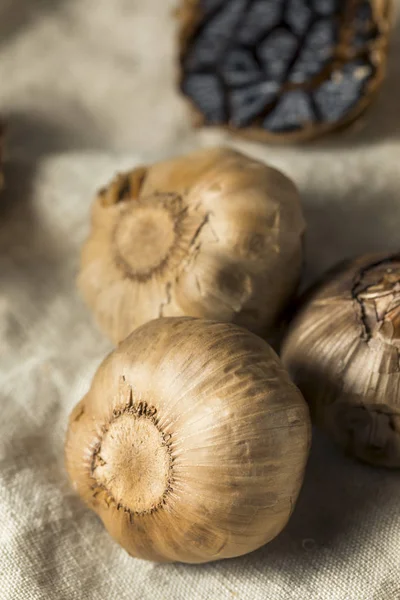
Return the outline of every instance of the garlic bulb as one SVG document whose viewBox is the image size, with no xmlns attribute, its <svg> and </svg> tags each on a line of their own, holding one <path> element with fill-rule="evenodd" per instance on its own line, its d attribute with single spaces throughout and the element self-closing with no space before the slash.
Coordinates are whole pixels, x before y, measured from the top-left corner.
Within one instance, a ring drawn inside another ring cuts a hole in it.
<svg viewBox="0 0 400 600">
<path fill-rule="evenodd" d="M 400 353 L 400 255 L 383 257 L 365 256 L 342 266 L 315 289 L 303 308 L 295 319 L 283 347 L 282 358 L 294 381 L 300 388 L 310 405 L 312 415 L 317 423 L 329 433 L 347 452 L 368 463 L 390 467 L 400 467 Z"/>
<path fill-rule="evenodd" d="M 293 510 L 302 482 L 310 441 L 310 426 L 307 406 L 299 391 L 291 382 L 274 351 L 260 338 L 236 325 L 189 318 L 167 318 L 152 321 L 136 330 L 107 357 L 96 373 L 89 392 L 76 407 L 71 415 L 66 444 L 66 466 L 73 485 L 83 499 L 101 518 L 110 534 L 133 556 L 162 562 L 175 561 L 198 563 L 246 554 L 274 538 L 286 524 Z"/>
<path fill-rule="evenodd" d="M 300 275 L 304 224 L 297 191 L 289 179 L 274 169 L 229 149 L 216 148 L 200 151 L 185 157 L 139 168 L 118 177 L 98 195 L 94 203 L 91 234 L 84 247 L 78 284 L 88 305 L 93 309 L 99 323 L 115 342 L 122 340 L 136 327 L 154 318 L 186 315 L 236 322 L 256 332 L 268 333 L 296 287 Z"/>
</svg>

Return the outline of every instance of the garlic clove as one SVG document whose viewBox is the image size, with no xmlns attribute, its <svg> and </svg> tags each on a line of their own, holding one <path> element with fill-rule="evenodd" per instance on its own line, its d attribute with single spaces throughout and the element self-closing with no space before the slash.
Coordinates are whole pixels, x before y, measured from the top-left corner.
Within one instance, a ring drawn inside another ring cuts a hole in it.
<svg viewBox="0 0 400 600">
<path fill-rule="evenodd" d="M 218 254 L 204 253 L 197 256 L 179 279 L 176 291 L 178 303 L 187 314 L 200 317 L 205 313 L 211 317 L 225 321 L 232 321 L 235 317 L 235 313 L 239 313 L 250 297 L 252 292 L 252 283 L 251 278 L 240 264 L 231 262 L 228 257 Z"/>
</svg>

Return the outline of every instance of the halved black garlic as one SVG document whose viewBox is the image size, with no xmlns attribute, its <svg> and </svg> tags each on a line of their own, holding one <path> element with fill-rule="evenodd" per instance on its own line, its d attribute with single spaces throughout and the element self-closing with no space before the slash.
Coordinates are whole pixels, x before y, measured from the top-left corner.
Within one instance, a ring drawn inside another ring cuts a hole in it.
<svg viewBox="0 0 400 600">
<path fill-rule="evenodd" d="M 314 137 L 349 123 L 359 116 L 368 105 L 383 79 L 385 70 L 391 6 L 391 0 L 183 0 L 180 16 L 180 88 L 192 105 L 198 125 L 223 125 L 262 140 L 303 140 Z"/>
</svg>

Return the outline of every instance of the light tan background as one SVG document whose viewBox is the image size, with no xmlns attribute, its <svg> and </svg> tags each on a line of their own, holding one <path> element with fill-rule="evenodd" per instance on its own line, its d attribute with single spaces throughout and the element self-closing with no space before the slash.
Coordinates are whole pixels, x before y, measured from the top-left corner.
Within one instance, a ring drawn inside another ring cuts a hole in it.
<svg viewBox="0 0 400 600">
<path fill-rule="evenodd" d="M 94 191 L 119 169 L 221 141 L 233 144 L 284 169 L 300 186 L 308 225 L 306 281 L 310 281 L 338 259 L 366 251 L 400 248 L 400 24 L 395 27 L 389 76 L 383 93 L 364 123 L 335 138 L 301 148 L 275 148 L 235 142 L 222 134 L 193 132 L 188 125 L 185 108 L 173 88 L 173 1 L 155 0 L 0 0 L 0 110 L 9 122 L 8 161 L 6 167 L 7 188 L 0 198 L 0 600 L 143 600 L 400 600 L 400 473 L 371 469 L 346 459 L 322 437 L 316 434 L 304 487 L 294 515 L 286 530 L 270 545 L 244 558 L 198 567 L 179 565 L 162 566 L 131 559 L 109 539 L 96 517 L 84 508 L 69 488 L 63 468 L 62 447 L 68 413 L 87 387 L 92 373 L 110 346 L 95 328 L 74 287 L 79 248 L 87 232 L 89 204 Z"/>
</svg>

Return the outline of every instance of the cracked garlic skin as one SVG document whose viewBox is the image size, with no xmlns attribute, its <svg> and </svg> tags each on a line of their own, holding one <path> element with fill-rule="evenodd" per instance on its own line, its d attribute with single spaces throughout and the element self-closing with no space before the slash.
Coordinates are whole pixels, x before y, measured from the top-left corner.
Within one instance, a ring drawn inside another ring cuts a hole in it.
<svg viewBox="0 0 400 600">
<path fill-rule="evenodd" d="M 87 303 L 92 309 L 102 328 L 116 344 L 137 327 L 154 318 L 186 315 L 237 323 L 257 333 L 268 335 L 273 328 L 282 310 L 296 289 L 301 270 L 304 223 L 298 193 L 291 181 L 279 171 L 230 149 L 215 148 L 202 150 L 186 156 L 139 168 L 115 178 L 111 184 L 100 192 L 94 202 L 91 233 L 83 249 L 78 284 Z"/>
<path fill-rule="evenodd" d="M 309 402 L 313 418 L 347 453 L 373 465 L 400 468 L 400 255 L 386 257 L 365 256 L 337 268 L 313 291 L 293 323 L 283 347 L 282 358 L 293 379 Z"/>
<path fill-rule="evenodd" d="M 89 391 L 71 414 L 66 444 L 66 464 L 71 482 L 86 504 L 99 515 L 109 533 L 133 556 L 154 561 L 200 563 L 246 554 L 272 540 L 285 526 L 292 512 L 301 486 L 310 443 L 310 424 L 308 408 L 300 392 L 290 380 L 275 352 L 260 338 L 236 325 L 185 317 L 154 320 L 137 329 L 108 356 L 97 371 Z"/>
</svg>

